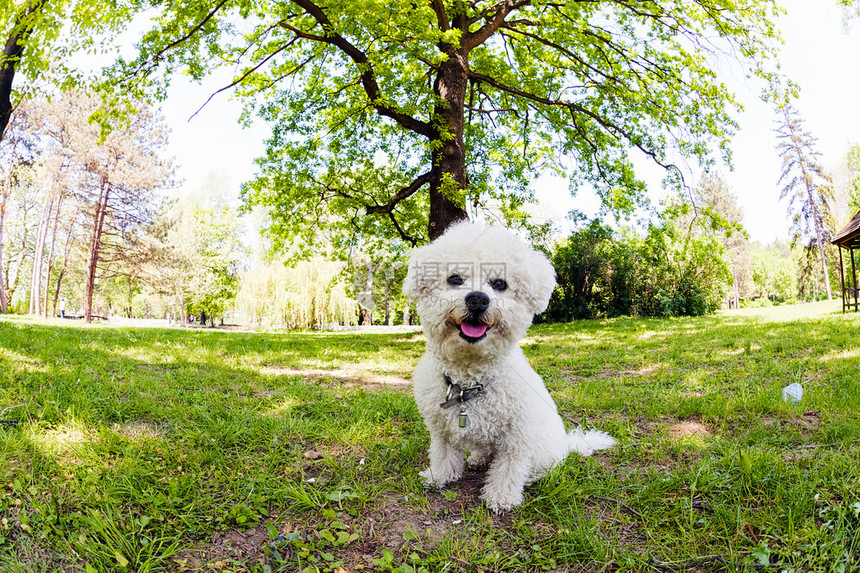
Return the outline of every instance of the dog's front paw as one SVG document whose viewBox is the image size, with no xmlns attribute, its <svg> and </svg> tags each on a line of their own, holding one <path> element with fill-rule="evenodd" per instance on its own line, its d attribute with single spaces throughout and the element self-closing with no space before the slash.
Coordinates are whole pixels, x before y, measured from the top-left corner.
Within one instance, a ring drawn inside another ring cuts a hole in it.
<svg viewBox="0 0 860 573">
<path fill-rule="evenodd" d="M 504 488 L 503 490 L 487 485 L 482 492 L 481 498 L 494 513 L 499 514 L 505 513 L 522 503 L 524 499 L 523 490 L 514 488 Z"/>
<path fill-rule="evenodd" d="M 429 468 L 419 473 L 426 487 L 435 487 L 440 488 L 449 483 L 455 481 L 461 477 L 460 475 L 455 472 L 446 475 L 442 472 L 434 472 L 432 468 Z"/>
</svg>

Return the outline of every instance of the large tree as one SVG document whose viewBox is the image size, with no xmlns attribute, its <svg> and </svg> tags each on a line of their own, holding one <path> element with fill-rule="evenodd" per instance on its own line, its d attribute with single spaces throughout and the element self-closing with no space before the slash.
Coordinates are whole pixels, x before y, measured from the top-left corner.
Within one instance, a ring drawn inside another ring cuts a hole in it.
<svg viewBox="0 0 860 573">
<path fill-rule="evenodd" d="M 245 188 L 248 203 L 272 206 L 272 228 L 279 237 L 313 243 L 321 227 L 360 233 L 373 217 L 382 218 L 384 232 L 412 244 L 437 236 L 452 222 L 485 205 L 511 212 L 533 195 L 530 183 L 537 173 L 549 168 L 566 171 L 573 181 L 593 183 L 605 201 L 632 210 L 644 196 L 644 184 L 635 177 L 632 157 L 641 154 L 668 168 L 677 160 L 691 157 L 703 161 L 724 152 L 735 125 L 729 115 L 739 104 L 713 71 L 712 61 L 721 54 L 739 55 L 756 74 L 773 55 L 775 0 L 700 0 L 693 2 L 626 0 L 432 0 L 343 2 L 339 0 L 195 0 L 163 3 L 154 29 L 143 37 L 136 61 L 122 62 L 114 72 L 125 90 L 135 79 L 148 86 L 170 77 L 160 72 L 182 70 L 199 79 L 219 66 L 237 70 L 232 85 L 254 111 L 272 124 L 273 133 L 257 179 Z"/>
<path fill-rule="evenodd" d="M 805 129 L 799 113 L 788 103 L 783 103 L 779 109 L 779 119 L 776 131 L 778 139 L 777 150 L 783 162 L 779 184 L 783 185 L 780 195 L 780 200 L 788 199 L 789 213 L 792 217 L 792 231 L 794 244 L 801 242 L 807 251 L 817 251 L 822 270 L 828 300 L 832 300 L 832 296 L 825 247 L 829 243 L 830 233 L 824 222 L 832 199 L 832 180 L 819 162 L 820 155 L 815 148 L 817 140 Z"/>
</svg>

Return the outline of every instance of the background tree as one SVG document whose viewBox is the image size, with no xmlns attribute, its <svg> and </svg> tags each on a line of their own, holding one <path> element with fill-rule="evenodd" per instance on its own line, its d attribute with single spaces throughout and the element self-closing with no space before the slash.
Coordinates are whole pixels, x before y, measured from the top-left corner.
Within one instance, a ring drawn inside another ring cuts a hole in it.
<svg viewBox="0 0 860 573">
<path fill-rule="evenodd" d="M 752 258 L 751 271 L 754 290 L 751 294 L 751 300 L 746 303 L 752 306 L 762 306 L 769 305 L 775 302 L 795 302 L 798 292 L 798 265 L 794 259 L 791 247 L 787 242 L 776 241 L 766 246 L 759 243 L 752 245 L 751 254 Z"/>
<path fill-rule="evenodd" d="M 29 167 L 35 162 L 35 147 L 34 142 L 27 130 L 28 126 L 25 113 L 21 113 L 9 126 L 7 138 L 0 146 L 0 178 L 3 182 L 0 186 L 0 273 L 4 267 L 4 247 L 6 216 L 10 209 L 10 198 L 15 188 L 20 187 L 30 171 Z M 7 313 L 10 298 L 8 281 L 0 278 L 0 312 Z"/>
<path fill-rule="evenodd" d="M 136 77 L 145 86 L 161 71 L 185 70 L 198 79 L 216 67 L 240 68 L 232 84 L 254 112 L 274 125 L 267 152 L 260 160 L 261 176 L 244 189 L 247 203 L 272 206 L 272 229 L 288 242 L 298 237 L 313 244 L 317 228 L 334 223 L 380 217 L 389 232 L 411 245 L 436 237 L 452 222 L 491 203 L 513 214 L 531 195 L 534 175 L 548 168 L 572 174 L 572 181 L 592 182 L 606 202 L 630 210 L 645 199 L 645 185 L 634 176 L 631 149 L 668 168 L 678 156 L 707 161 L 714 153 L 725 152 L 735 125 L 726 110 L 738 110 L 737 102 L 709 66 L 718 51 L 741 56 L 757 74 L 773 54 L 775 1 L 741 0 L 728 5 L 720 0 L 668 3 L 631 1 L 461 0 L 367 2 L 240 0 L 164 2 L 154 29 L 144 36 L 137 59 L 118 65 L 114 78 Z"/>
<path fill-rule="evenodd" d="M 162 153 L 167 141 L 167 132 L 162 119 L 150 108 L 143 107 L 123 125 L 103 137 L 99 126 L 88 120 L 98 108 L 99 102 L 93 98 L 74 93 L 63 97 L 57 105 L 68 113 L 63 117 L 71 119 L 64 126 L 74 153 L 71 160 L 82 167 L 77 173 L 76 187 L 89 219 L 88 241 L 84 303 L 84 318 L 89 323 L 93 312 L 93 297 L 96 280 L 104 269 L 100 265 L 107 266 L 126 257 L 128 247 L 145 229 L 154 216 L 160 199 L 158 192 L 170 184 L 172 166 L 162 158 Z"/>
<path fill-rule="evenodd" d="M 848 212 L 852 214 L 860 210 L 860 145 L 855 145 L 851 146 L 845 159 L 851 178 L 850 193 L 848 199 Z"/>
<path fill-rule="evenodd" d="M 546 314 L 547 319 L 559 321 L 572 319 L 591 318 L 602 313 L 613 315 L 607 296 L 613 290 L 606 288 L 618 274 L 623 273 L 623 267 L 614 258 L 614 231 L 596 218 L 555 246 L 551 257 L 556 273 L 558 285 Z"/>
<path fill-rule="evenodd" d="M 732 288 L 729 307 L 739 308 L 743 285 L 748 282 L 750 255 L 748 238 L 743 225 L 743 212 L 730 188 L 718 170 L 705 173 L 691 193 L 693 203 L 696 208 L 695 218 L 700 219 L 699 225 L 703 232 L 719 240 L 725 249 L 732 274 Z M 691 224 L 695 223 L 691 216 Z"/>
<path fill-rule="evenodd" d="M 213 172 L 201 188 L 185 192 L 164 204 L 150 233 L 154 250 L 146 269 L 144 281 L 178 317 L 182 324 L 187 324 L 191 315 L 199 317 L 201 323 L 224 318 L 227 310 L 231 308 L 240 286 L 240 275 L 247 253 L 241 239 L 243 229 L 235 209 L 229 206 L 228 182 Z"/>
<path fill-rule="evenodd" d="M 351 325 L 356 323 L 356 301 L 350 297 L 342 280 L 343 263 L 318 258 L 308 261 L 300 261 L 289 265 L 280 260 L 274 260 L 252 268 L 242 274 L 236 301 L 237 308 L 252 325 L 315 329 L 337 324 Z"/>
<path fill-rule="evenodd" d="M 802 243 L 807 250 L 816 250 L 823 274 L 823 278 L 828 300 L 832 299 L 825 245 L 829 242 L 830 234 L 824 222 L 832 197 L 832 182 L 829 176 L 818 162 L 819 155 L 814 147 L 817 140 L 804 130 L 802 121 L 798 113 L 787 103 L 783 103 L 779 110 L 779 124 L 776 130 L 778 141 L 777 150 L 783 162 L 779 184 L 784 184 L 780 194 L 780 200 L 789 199 L 788 209 L 792 217 L 793 243 Z"/>
<path fill-rule="evenodd" d="M 344 270 L 351 282 L 351 294 L 358 303 L 360 315 L 360 325 L 369 326 L 375 323 L 387 325 L 392 324 L 392 306 L 408 307 L 408 300 L 402 294 L 401 286 L 406 274 L 406 262 L 409 252 L 408 246 L 401 241 L 386 242 L 385 235 L 378 237 L 356 235 L 348 251 L 340 257 L 348 264 Z M 373 314 L 377 308 L 381 309 L 381 313 Z"/>
<path fill-rule="evenodd" d="M 241 257 L 243 250 L 239 237 L 240 228 L 234 210 L 227 207 L 205 209 L 199 208 L 194 212 L 195 245 L 196 249 L 193 259 L 195 263 L 195 271 L 190 282 L 190 313 L 200 316 L 201 325 L 205 324 L 207 315 L 213 327 L 216 318 L 223 320 L 227 309 L 231 307 L 238 291 Z"/>
<path fill-rule="evenodd" d="M 836 202 L 841 206 L 845 207 L 837 222 L 840 227 L 846 223 L 855 214 L 860 210 L 860 145 L 854 144 L 849 149 L 844 159 L 843 164 L 845 171 L 845 180 L 843 190 L 844 195 L 841 201 Z"/>
<path fill-rule="evenodd" d="M 35 245 L 35 234 L 38 227 L 40 206 L 37 200 L 37 193 L 34 189 L 36 176 L 34 168 L 25 164 L 19 164 L 10 178 L 10 187 L 7 191 L 5 203 L 5 218 L 3 228 L 3 241 L 2 280 L 7 299 L 7 310 L 28 312 L 26 308 L 19 308 L 23 303 L 19 288 L 23 284 L 25 284 L 31 269 L 27 264 L 32 262 L 32 256 Z M 29 297 L 29 291 L 25 296 Z"/>
<path fill-rule="evenodd" d="M 643 235 L 631 228 L 616 232 L 597 220 L 592 221 L 555 246 L 551 259 L 557 271 L 557 286 L 547 310 L 539 319 L 547 321 L 566 321 L 571 319 L 622 315 L 655 316 L 701 315 L 717 310 L 731 283 L 731 276 L 725 249 L 716 237 L 702 232 L 700 225 L 690 225 L 689 204 L 675 203 L 668 206 L 657 221 Z"/>
<path fill-rule="evenodd" d="M 13 112 L 27 94 L 31 94 L 45 84 L 51 83 L 65 89 L 84 84 L 80 72 L 69 66 L 68 59 L 71 54 L 78 52 L 92 53 L 104 49 L 103 42 L 114 33 L 121 29 L 140 5 L 136 2 L 115 0 L 6 0 L 0 3 L 0 38 L 3 48 L 0 58 L 0 142 Z"/>
<path fill-rule="evenodd" d="M 158 190 L 168 182 L 169 166 L 158 155 L 166 134 L 152 110 L 146 109 L 128 117 L 123 127 L 114 130 L 105 137 L 99 126 L 88 121 L 102 101 L 70 91 L 48 100 L 32 99 L 12 117 L 6 137 L 0 144 L 0 171 L 4 176 L 2 211 L 5 215 L 0 218 L 2 289 L 12 301 L 26 301 L 25 311 L 46 316 L 55 314 L 61 296 L 76 299 L 76 307 L 92 307 L 96 281 L 102 278 L 102 286 L 107 289 L 109 281 L 119 281 L 127 290 L 138 280 L 142 253 L 141 238 L 160 199 Z"/>
</svg>

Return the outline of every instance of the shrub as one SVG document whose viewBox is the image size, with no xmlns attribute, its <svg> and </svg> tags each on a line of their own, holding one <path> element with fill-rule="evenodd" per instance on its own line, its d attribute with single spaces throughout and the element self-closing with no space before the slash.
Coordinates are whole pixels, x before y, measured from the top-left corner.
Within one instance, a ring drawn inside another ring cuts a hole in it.
<svg viewBox="0 0 860 573">
<path fill-rule="evenodd" d="M 651 316 L 694 316 L 716 311 L 732 279 L 722 244 L 713 236 L 680 232 L 673 221 L 665 221 L 659 226 L 651 226 L 643 238 L 631 230 L 618 234 L 599 221 L 595 220 L 557 245 L 550 257 L 556 268 L 558 285 L 547 311 L 538 319 L 542 321 L 566 321 L 574 319 L 628 315 Z"/>
</svg>

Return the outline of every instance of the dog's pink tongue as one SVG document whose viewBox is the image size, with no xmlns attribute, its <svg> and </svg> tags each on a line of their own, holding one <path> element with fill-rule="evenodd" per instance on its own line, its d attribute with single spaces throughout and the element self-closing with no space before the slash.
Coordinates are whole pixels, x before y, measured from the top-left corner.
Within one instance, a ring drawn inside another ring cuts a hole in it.
<svg viewBox="0 0 860 573">
<path fill-rule="evenodd" d="M 460 324 L 461 328 L 461 331 L 467 336 L 471 338 L 477 338 L 483 335 L 486 331 L 488 327 L 486 324 L 474 325 L 464 322 Z"/>
</svg>

